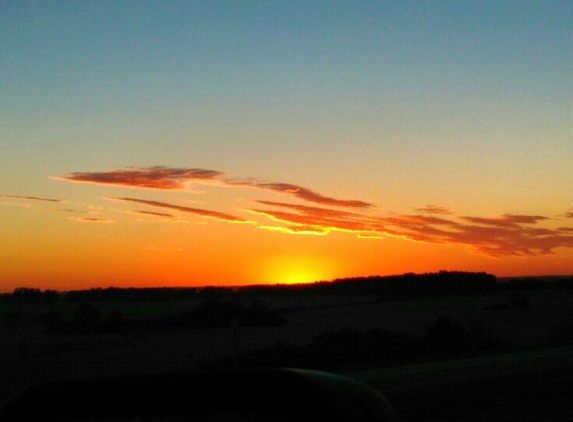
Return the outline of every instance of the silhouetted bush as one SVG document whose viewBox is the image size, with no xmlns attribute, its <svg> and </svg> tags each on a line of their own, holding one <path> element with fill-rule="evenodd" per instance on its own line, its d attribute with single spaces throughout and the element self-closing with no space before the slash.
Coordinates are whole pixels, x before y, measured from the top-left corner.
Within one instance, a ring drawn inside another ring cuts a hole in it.
<svg viewBox="0 0 573 422">
<path fill-rule="evenodd" d="M 308 367 L 325 370 L 343 366 L 363 366 L 384 365 L 451 356 L 469 356 L 478 351 L 498 351 L 510 345 L 498 339 L 491 330 L 487 329 L 481 321 L 474 322 L 468 331 L 463 325 L 441 316 L 427 331 L 426 335 L 416 338 L 408 333 L 399 331 L 395 332 L 379 329 L 366 331 L 345 329 L 323 333 L 314 337 L 308 345 L 298 346 L 279 343 L 275 346 L 241 353 L 206 366 L 210 368 L 231 367 L 236 365 L 242 368 L 266 366 L 285 366 Z"/>
<path fill-rule="evenodd" d="M 69 291 L 65 293 L 65 299 L 67 302 L 78 303 L 113 302 L 120 302 L 124 301 L 135 302 L 166 301 L 178 301 L 192 299 L 197 296 L 197 288 L 124 288 L 110 287 L 108 288 L 94 288 L 87 290 L 83 290 Z"/>
<path fill-rule="evenodd" d="M 57 292 L 53 290 L 49 290 L 41 291 L 40 289 L 20 287 L 21 288 L 16 288 L 10 296 L 11 300 L 15 303 L 22 304 L 33 304 L 31 305 L 50 304 L 55 302 L 60 298 Z"/>
</svg>

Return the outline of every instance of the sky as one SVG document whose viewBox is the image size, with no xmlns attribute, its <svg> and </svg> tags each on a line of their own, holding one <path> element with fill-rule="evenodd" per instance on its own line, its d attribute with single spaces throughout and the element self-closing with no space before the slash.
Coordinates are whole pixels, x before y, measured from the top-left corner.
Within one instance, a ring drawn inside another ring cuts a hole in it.
<svg viewBox="0 0 573 422">
<path fill-rule="evenodd" d="M 501 277 L 573 275 L 573 1 L 269 1 L 0 1 L 0 293 L 20 287 L 62 290 L 115 287 L 226 286 L 324 281 L 340 278 L 445 271 L 483 271 Z"/>
</svg>

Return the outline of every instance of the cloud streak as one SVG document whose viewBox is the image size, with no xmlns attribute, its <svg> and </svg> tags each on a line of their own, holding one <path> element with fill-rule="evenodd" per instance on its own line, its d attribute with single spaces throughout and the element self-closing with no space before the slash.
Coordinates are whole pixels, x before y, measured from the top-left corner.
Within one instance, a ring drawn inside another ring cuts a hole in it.
<svg viewBox="0 0 573 422">
<path fill-rule="evenodd" d="M 357 200 L 342 200 L 324 196 L 305 188 L 296 185 L 284 183 L 240 183 L 240 185 L 255 188 L 263 189 L 281 193 L 291 195 L 303 200 L 327 206 L 332 206 L 352 208 L 368 208 L 372 206 L 370 203 Z"/>
<path fill-rule="evenodd" d="M 92 223 L 113 223 L 114 221 L 110 219 L 103 218 L 87 217 L 70 217 L 67 219 L 79 222 Z"/>
<path fill-rule="evenodd" d="M 135 213 L 140 214 L 158 217 L 165 218 L 173 218 L 176 217 L 172 214 L 155 212 L 150 211 L 138 210 L 132 210 L 131 212 Z"/>
<path fill-rule="evenodd" d="M 131 168 L 101 172 L 77 172 L 54 178 L 58 180 L 81 183 L 90 183 L 104 185 L 110 185 L 127 187 L 166 190 L 182 190 L 190 183 L 210 183 L 217 182 L 220 186 L 235 187 L 244 187 L 271 191 L 293 196 L 303 200 L 327 206 L 332 206 L 354 208 L 370 208 L 372 204 L 357 200 L 343 200 L 325 196 L 303 187 L 287 183 L 270 183 L 235 181 L 231 181 L 221 177 L 224 173 L 220 171 L 194 168 L 170 168 L 161 166 L 142 168 Z"/>
<path fill-rule="evenodd" d="M 506 214 L 493 218 L 467 216 L 446 218 L 423 215 L 412 215 L 374 216 L 358 213 L 345 212 L 336 210 L 267 201 L 256 202 L 267 207 L 250 208 L 249 212 L 265 217 L 283 226 L 264 226 L 260 227 L 287 233 L 326 233 L 334 231 L 351 232 L 362 238 L 373 239 L 391 236 L 419 242 L 442 244 L 461 244 L 469 246 L 479 253 L 495 257 L 504 256 L 536 255 L 553 253 L 558 247 L 573 248 L 573 229 L 563 227 L 555 230 L 538 226 L 550 218 L 537 215 L 520 215 Z"/>
<path fill-rule="evenodd" d="M 133 198 L 128 198 L 124 197 L 122 198 L 113 198 L 111 199 L 127 202 L 131 202 L 146 205 L 153 207 L 165 208 L 181 212 L 195 214 L 203 217 L 207 217 L 227 222 L 240 223 L 250 223 L 250 221 L 229 214 L 208 210 L 198 208 L 194 208 L 176 205 L 163 202 L 148 200 Z"/>
<path fill-rule="evenodd" d="M 556 230 L 548 227 L 553 219 L 540 215 L 520 215 L 508 213 L 492 217 L 467 215 L 457 216 L 449 208 L 437 205 L 428 205 L 416 209 L 416 214 L 397 214 L 375 215 L 373 203 L 365 201 L 340 199 L 324 195 L 296 184 L 247 180 L 234 180 L 223 178 L 224 172 L 197 168 L 172 168 L 157 166 L 155 167 L 129 168 L 104 172 L 76 172 L 56 179 L 80 183 L 93 183 L 114 186 L 190 192 L 189 184 L 214 184 L 222 188 L 246 188 L 270 192 L 303 201 L 303 204 L 281 201 L 257 200 L 243 211 L 257 217 L 257 222 L 244 219 L 231 213 L 215 211 L 203 208 L 183 206 L 166 202 L 126 197 L 112 199 L 169 210 L 173 213 L 137 210 L 132 212 L 164 218 L 174 218 L 173 212 L 192 214 L 225 222 L 254 224 L 261 229 L 290 234 L 326 235 L 332 232 L 347 232 L 365 239 L 380 239 L 395 237 L 412 241 L 439 244 L 457 244 L 470 247 L 478 253 L 496 257 L 504 256 L 536 255 L 553 253 L 558 248 L 573 248 L 573 229 L 564 225 Z M 561 218 L 573 219 L 573 211 L 564 214 Z M 17 198 L 48 200 L 44 198 L 28 197 Z"/>
<path fill-rule="evenodd" d="M 0 198 L 17 199 L 29 200 L 46 202 L 59 203 L 63 203 L 67 201 L 64 201 L 59 199 L 45 198 L 33 196 L 22 196 L 16 195 L 0 194 Z"/>
<path fill-rule="evenodd" d="M 114 185 L 126 187 L 158 189 L 167 190 L 179 190 L 185 188 L 186 183 L 193 181 L 205 181 L 215 179 L 223 173 L 217 171 L 201 169 L 195 169 L 169 168 L 161 166 L 144 168 L 129 168 L 121 170 L 116 170 L 104 172 L 77 172 L 64 176 L 56 177 L 56 179 L 74 182 L 99 184 L 106 185 Z"/>
<path fill-rule="evenodd" d="M 434 214 L 452 214 L 452 211 L 445 207 L 430 205 L 427 206 L 422 208 L 417 209 L 418 212 Z"/>
</svg>

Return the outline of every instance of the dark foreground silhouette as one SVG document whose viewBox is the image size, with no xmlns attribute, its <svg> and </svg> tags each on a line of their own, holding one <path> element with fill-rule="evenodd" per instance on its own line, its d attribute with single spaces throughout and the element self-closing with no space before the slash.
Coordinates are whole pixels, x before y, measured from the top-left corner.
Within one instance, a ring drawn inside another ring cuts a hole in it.
<svg viewBox="0 0 573 422">
<path fill-rule="evenodd" d="M 75 421 L 100 420 L 125 421 L 154 421 L 269 422 L 289 422 L 301 420 L 323 420 L 331 422 L 397 422 L 398 418 L 390 403 L 379 393 L 365 384 L 344 376 L 323 372 L 285 368 L 263 370 L 198 372 L 170 374 L 142 374 L 135 376 L 112 377 L 41 383 L 26 389 L 14 397 L 0 409 L 0 421 L 11 422 L 36 419 L 39 410 L 44 420 Z"/>
<path fill-rule="evenodd" d="M 433 274 L 372 277 L 295 286 L 251 286 L 243 288 L 158 289 L 93 289 L 84 291 L 58 292 L 24 288 L 0 296 L 0 398 L 4 401 L 23 388 L 39 382 L 73 382 L 78 379 L 129 378 L 136 375 L 224 371 L 228 373 L 287 367 L 346 375 L 369 386 L 389 399 L 402 421 L 431 420 L 531 420 L 569 420 L 573 410 L 571 363 L 573 359 L 573 288 L 572 278 L 499 280 L 485 273 L 442 272 Z M 184 387 L 188 404 L 192 407 L 194 388 Z"/>
</svg>

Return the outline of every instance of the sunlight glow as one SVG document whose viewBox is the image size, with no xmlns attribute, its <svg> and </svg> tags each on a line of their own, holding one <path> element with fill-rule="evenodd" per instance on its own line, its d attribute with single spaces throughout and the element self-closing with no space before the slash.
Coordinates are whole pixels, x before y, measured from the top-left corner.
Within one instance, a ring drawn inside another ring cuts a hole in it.
<svg viewBox="0 0 573 422">
<path fill-rule="evenodd" d="M 274 258 L 266 264 L 264 271 L 264 277 L 269 283 L 276 284 L 287 284 L 310 283 L 317 281 L 330 280 L 333 272 L 331 266 L 323 260 L 312 257 L 290 256 L 281 256 Z"/>
</svg>

